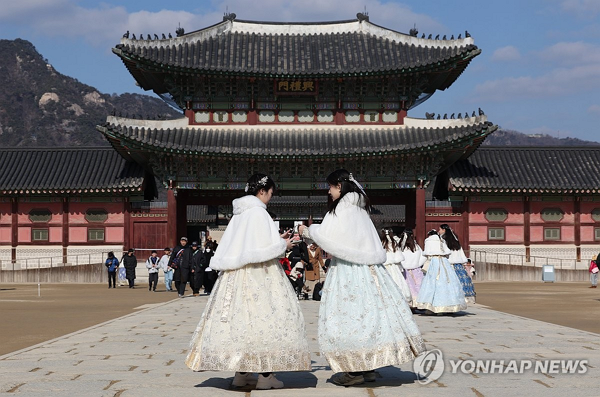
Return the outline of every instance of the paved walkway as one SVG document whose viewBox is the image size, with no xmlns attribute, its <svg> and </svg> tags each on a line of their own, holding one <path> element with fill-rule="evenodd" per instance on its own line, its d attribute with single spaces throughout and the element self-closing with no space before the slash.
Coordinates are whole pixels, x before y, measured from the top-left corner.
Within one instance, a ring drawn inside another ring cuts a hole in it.
<svg viewBox="0 0 600 397">
<path fill-rule="evenodd" d="M 231 388 L 232 373 L 192 372 L 183 364 L 188 344 L 206 302 L 206 297 L 188 297 L 164 303 L 154 304 L 141 311 L 0 357 L 0 394 L 26 396 L 212 396 L 312 396 L 343 397 L 440 396 L 600 396 L 600 335 L 494 311 L 479 305 L 472 306 L 465 312 L 455 316 L 415 316 L 429 348 L 443 351 L 446 368 L 441 378 L 426 385 L 417 382 L 411 362 L 402 366 L 381 368 L 376 383 L 348 388 L 333 385 L 328 380 L 332 374 L 324 358 L 320 356 L 317 341 L 317 323 L 318 301 L 301 301 L 307 324 L 307 331 L 313 354 L 313 372 L 281 373 L 277 376 L 286 383 L 286 389 L 263 391 Z M 505 370 L 510 359 L 527 360 L 589 360 L 586 374 L 542 374 L 529 370 L 522 374 L 451 373 L 450 360 L 505 360 Z"/>
</svg>

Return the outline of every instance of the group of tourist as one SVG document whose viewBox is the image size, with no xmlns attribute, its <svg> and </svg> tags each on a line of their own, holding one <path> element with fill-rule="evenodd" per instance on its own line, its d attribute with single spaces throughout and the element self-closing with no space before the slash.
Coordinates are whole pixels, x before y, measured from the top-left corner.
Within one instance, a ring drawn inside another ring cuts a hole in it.
<svg viewBox="0 0 600 397">
<path fill-rule="evenodd" d="M 183 298 L 188 282 L 194 296 L 200 296 L 200 291 L 204 286 L 204 293 L 210 294 L 218 276 L 217 272 L 210 267 L 210 262 L 218 244 L 209 237 L 202 248 L 195 240 L 189 247 L 187 237 L 182 237 L 178 246 L 172 250 L 168 247 L 164 249 L 163 255 L 159 258 L 157 251 L 153 249 L 145 264 L 148 271 L 148 291 L 156 291 L 160 271 L 163 270 L 166 291 L 177 291 L 179 296 Z M 119 262 L 113 252 L 109 252 L 105 264 L 108 274 L 109 288 L 116 288 L 117 273 L 122 262 L 125 272 L 125 278 L 128 282 L 129 288 L 135 288 L 137 260 L 133 249 L 129 249 Z M 173 288 L 173 281 L 176 287 Z"/>
</svg>

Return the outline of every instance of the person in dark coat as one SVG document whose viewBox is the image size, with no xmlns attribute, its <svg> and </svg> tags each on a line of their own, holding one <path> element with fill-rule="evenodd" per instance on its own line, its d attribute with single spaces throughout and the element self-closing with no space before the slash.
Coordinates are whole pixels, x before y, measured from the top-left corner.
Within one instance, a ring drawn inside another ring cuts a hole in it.
<svg viewBox="0 0 600 397">
<path fill-rule="evenodd" d="M 179 275 L 180 281 L 178 289 L 179 298 L 185 296 L 185 291 L 187 283 L 190 282 L 190 286 L 192 286 L 192 281 L 191 277 L 192 273 L 192 268 L 193 252 L 198 246 L 197 242 L 193 242 L 191 247 L 186 249 L 182 256 L 181 261 L 179 265 Z"/>
<path fill-rule="evenodd" d="M 170 257 L 168 266 L 174 269 L 173 280 L 175 283 L 175 288 L 178 292 L 180 297 L 182 296 L 179 289 L 181 281 L 181 273 L 180 266 L 182 261 L 185 254 L 189 248 L 187 245 L 188 240 L 187 237 L 181 237 L 180 244 L 173 249 L 171 257 Z"/>
<path fill-rule="evenodd" d="M 128 280 L 129 288 L 134 288 L 134 280 L 136 279 L 136 275 L 137 259 L 134 254 L 134 249 L 130 248 L 127 253 L 122 259 L 126 273 L 126 279 Z"/>
<path fill-rule="evenodd" d="M 210 268 L 210 262 L 212 257 L 214 256 L 217 244 L 213 241 L 210 241 L 206 246 L 204 254 L 205 258 L 205 262 L 204 271 L 205 272 L 204 279 L 205 293 L 210 295 L 218 277 L 218 272 Z"/>
<path fill-rule="evenodd" d="M 194 296 L 199 296 L 199 292 L 204 282 L 204 277 L 206 261 L 204 255 L 197 242 L 193 242 L 191 246 L 191 250 L 189 254 L 191 257 L 191 264 L 190 285 L 192 289 Z"/>
</svg>

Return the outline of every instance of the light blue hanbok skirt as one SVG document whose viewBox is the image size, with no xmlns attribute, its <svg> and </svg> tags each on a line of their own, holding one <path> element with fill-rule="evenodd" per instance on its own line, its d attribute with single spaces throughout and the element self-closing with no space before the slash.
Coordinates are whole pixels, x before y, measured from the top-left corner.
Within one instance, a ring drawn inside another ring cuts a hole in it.
<svg viewBox="0 0 600 397">
<path fill-rule="evenodd" d="M 386 270 L 384 265 L 358 265 L 338 259 L 333 259 L 324 284 L 322 299 L 320 306 L 318 334 L 320 347 L 333 372 L 349 372 L 366 371 L 390 365 L 398 365 L 411 360 L 425 350 L 424 342 L 410 309 L 400 289 Z"/>
<path fill-rule="evenodd" d="M 435 256 L 430 258 L 430 265 L 424 278 L 417 298 L 416 307 L 419 309 L 429 310 L 435 313 L 448 313 L 461 311 L 467 308 L 465 297 L 462 286 L 453 267 L 446 257 Z"/>
</svg>

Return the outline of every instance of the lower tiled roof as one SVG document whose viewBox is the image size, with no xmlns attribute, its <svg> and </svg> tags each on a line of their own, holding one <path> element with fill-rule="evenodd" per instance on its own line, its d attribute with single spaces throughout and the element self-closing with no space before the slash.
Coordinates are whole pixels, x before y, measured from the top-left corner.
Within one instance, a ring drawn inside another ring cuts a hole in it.
<svg viewBox="0 0 600 397">
<path fill-rule="evenodd" d="M 456 162 L 448 170 L 449 180 L 452 190 L 462 192 L 510 192 L 514 193 L 557 192 L 600 192 L 600 148 L 580 147 L 481 147 L 467 159 Z"/>
<path fill-rule="evenodd" d="M 98 128 L 118 150 L 125 146 L 172 153 L 205 155 L 266 157 L 281 156 L 308 157 L 316 156 L 363 155 L 371 155 L 428 150 L 440 146 L 454 145 L 467 146 L 477 139 L 481 140 L 498 127 L 483 119 L 471 123 L 430 128 L 418 126 L 358 126 L 352 125 L 325 127 L 316 125 L 275 127 L 245 126 L 222 128 L 217 127 L 160 129 L 107 123 Z"/>
<path fill-rule="evenodd" d="M 5 149 L 0 150 L 0 194 L 40 194 L 63 193 L 120 193 L 141 191 L 144 178 L 144 171 L 142 167 L 135 163 L 127 161 L 112 148 L 87 147 L 85 148 L 45 148 L 23 149 L 19 148 Z"/>
</svg>

